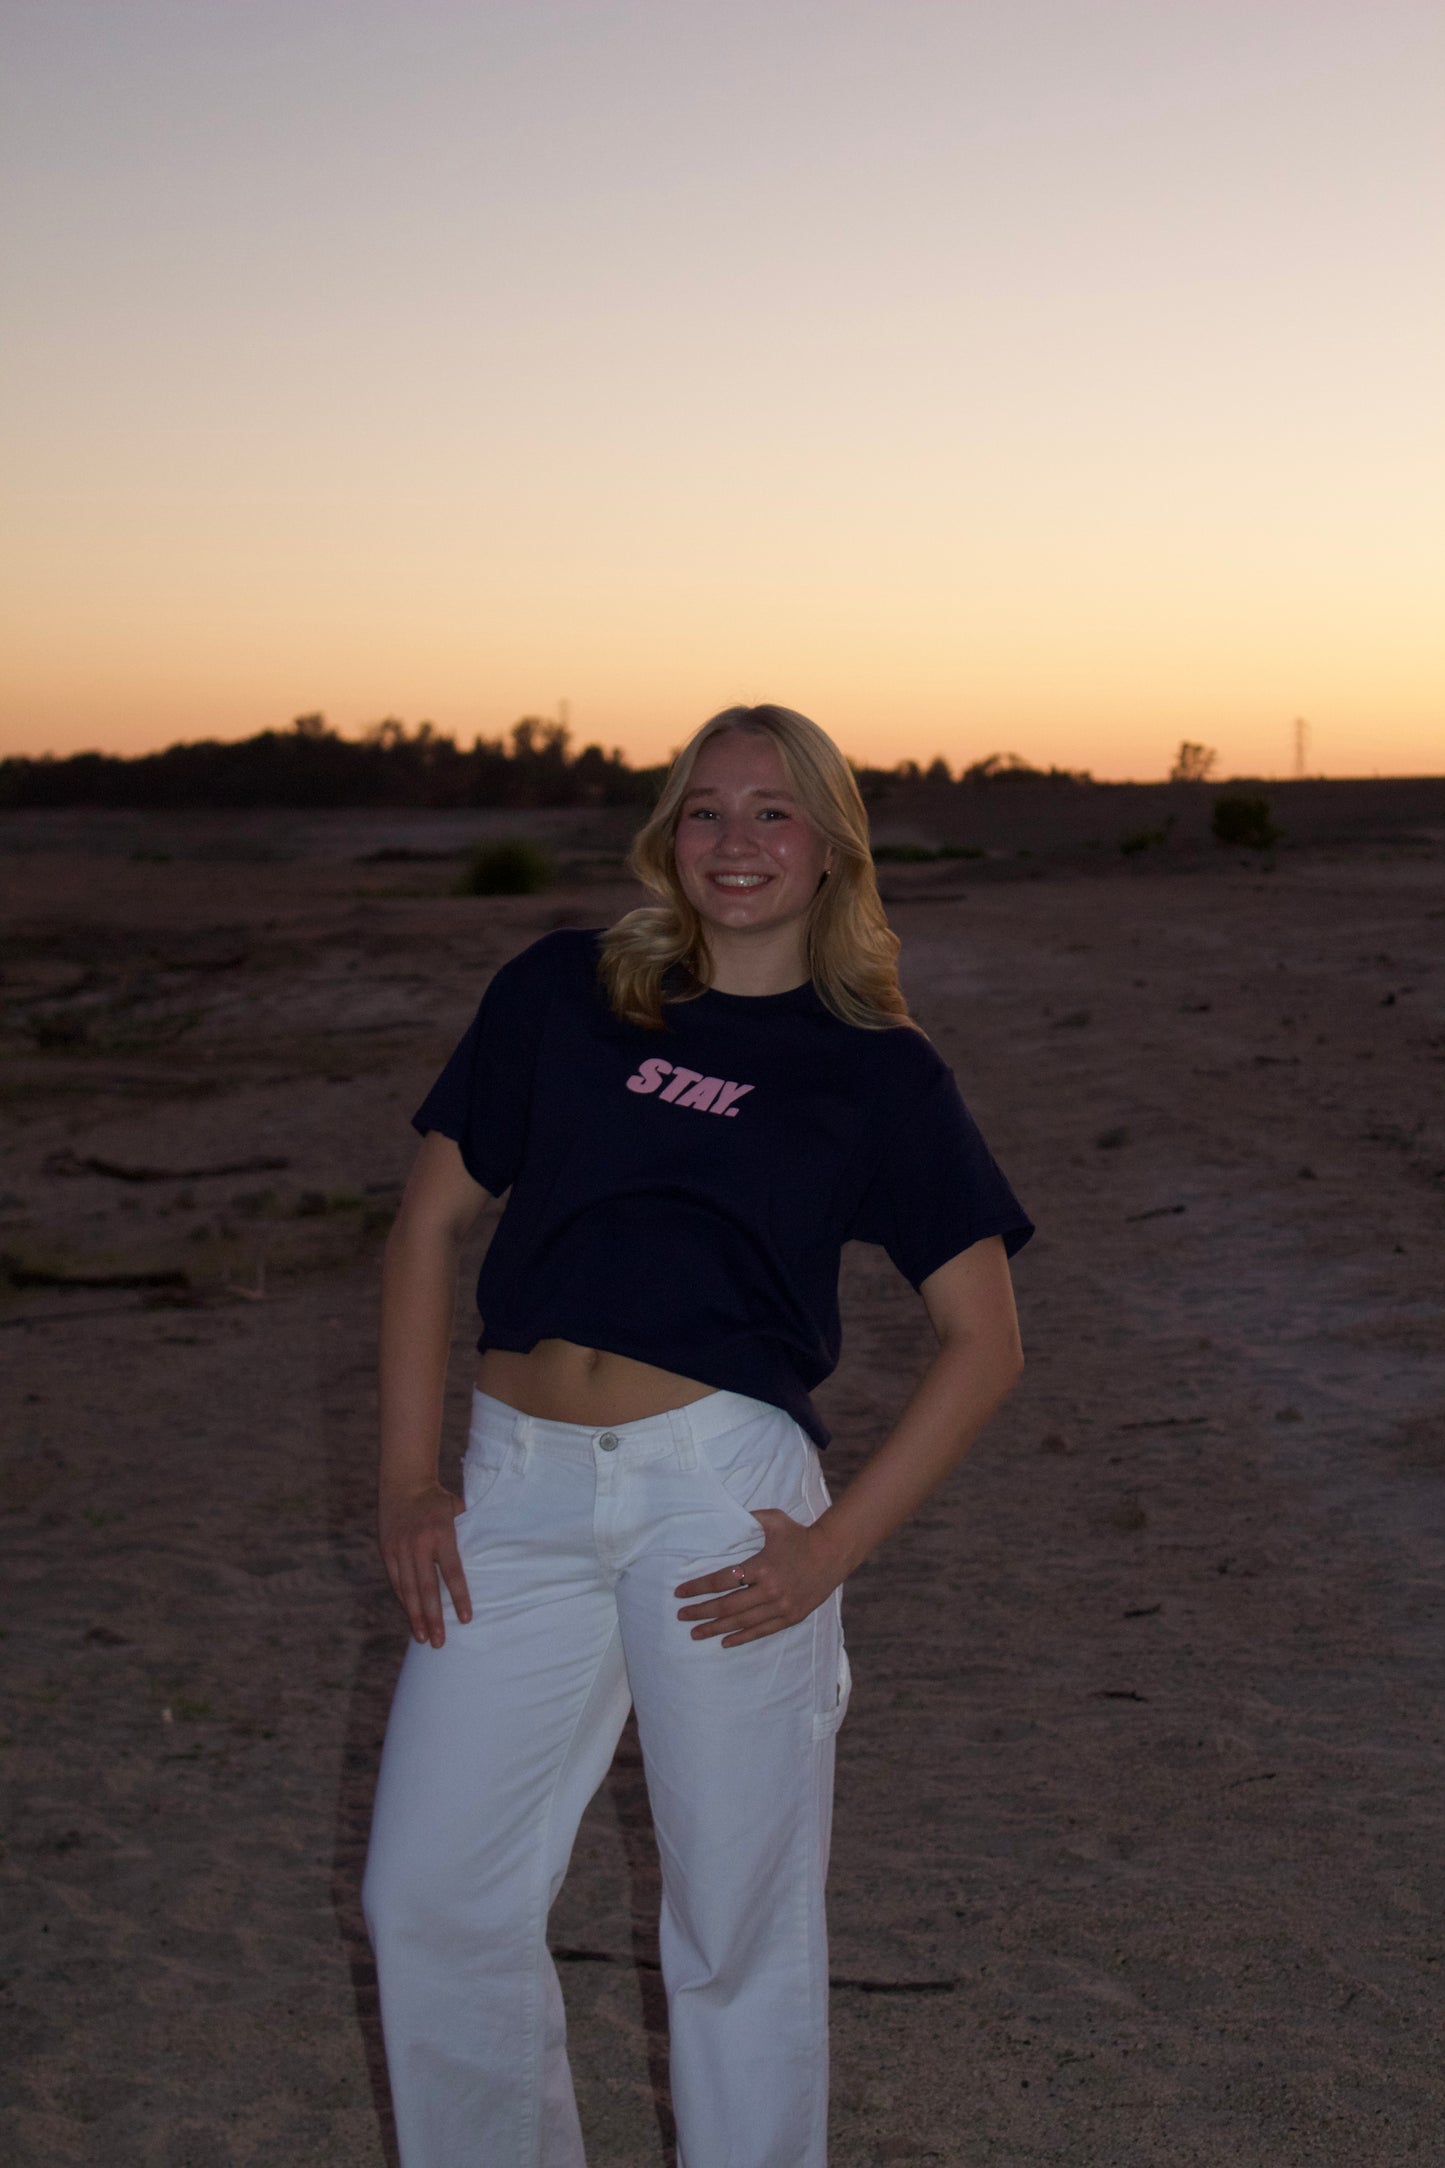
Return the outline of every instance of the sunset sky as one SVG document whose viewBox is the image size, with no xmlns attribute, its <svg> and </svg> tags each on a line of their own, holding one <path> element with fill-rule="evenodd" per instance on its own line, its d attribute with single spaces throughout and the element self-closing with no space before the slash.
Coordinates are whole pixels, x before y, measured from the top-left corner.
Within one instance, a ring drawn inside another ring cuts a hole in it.
<svg viewBox="0 0 1445 2168">
<path fill-rule="evenodd" d="M 139 750 L 187 737 L 244 735 L 316 709 L 348 734 L 391 714 L 470 737 L 568 702 L 575 735 L 654 760 L 731 699 L 777 699 L 812 713 L 858 759 L 971 759 L 998 748 L 1112 777 L 1161 775 L 1181 737 L 1217 746 L 1222 773 L 1291 773 L 1294 717 L 1309 719 L 1314 773 L 1445 772 L 1445 284 L 1441 266 L 1445 13 L 1436 0 L 304 0 L 2 0 L 0 15 L 6 312 L 0 750 Z"/>
</svg>

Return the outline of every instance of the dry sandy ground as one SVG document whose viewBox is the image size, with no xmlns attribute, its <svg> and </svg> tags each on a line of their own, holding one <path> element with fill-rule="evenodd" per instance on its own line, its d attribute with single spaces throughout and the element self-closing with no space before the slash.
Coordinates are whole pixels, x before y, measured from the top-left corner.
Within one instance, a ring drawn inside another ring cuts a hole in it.
<svg viewBox="0 0 1445 2168">
<path fill-rule="evenodd" d="M 910 991 L 1042 1230 L 1015 1270 L 1031 1369 L 1014 1400 L 953 1484 L 851 1584 L 846 1607 L 858 1687 L 841 1739 L 834 1879 L 835 2168 L 1383 2168 L 1445 2161 L 1440 1587 L 1444 1573 L 1445 848 L 1424 839 L 1163 869 L 1147 859 L 1008 880 L 971 865 L 889 871 Z M 451 898 L 447 863 L 359 864 L 381 828 L 344 821 L 169 824 L 160 858 L 134 857 L 136 824 L 5 828 L 3 1350 L 6 1731 L 4 2157 L 27 2168 L 381 2168 L 387 2158 L 372 1975 L 355 1897 L 376 1753 L 404 1634 L 370 1544 L 372 1338 L 377 1239 L 411 1153 L 406 1118 L 498 960 L 552 924 L 605 922 L 630 895 L 584 831 L 567 884 L 532 902 Z M 555 1921 L 593 2168 L 660 2168 L 666 2158 L 649 1837 L 636 1751 L 625 1747 L 586 1824 Z M 846 1362 L 824 1394 L 841 1473 L 877 1442 L 927 1347 L 920 1306 L 878 1252 L 846 1259 Z M 173 1173 L 143 1182 L 85 1168 L 93 1160 Z M 151 1286 L 54 1284 L 149 1272 Z M 458 1309 L 457 1410 L 469 1317 Z"/>
</svg>

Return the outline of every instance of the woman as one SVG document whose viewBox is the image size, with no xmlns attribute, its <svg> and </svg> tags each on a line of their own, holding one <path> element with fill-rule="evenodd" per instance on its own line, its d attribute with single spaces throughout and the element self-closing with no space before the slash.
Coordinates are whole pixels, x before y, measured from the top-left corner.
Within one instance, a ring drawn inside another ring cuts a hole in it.
<svg viewBox="0 0 1445 2168">
<path fill-rule="evenodd" d="M 1021 1361 L 1007 1260 L 1032 1229 L 965 1111 L 948 1068 L 908 1017 L 872 869 L 865 813 L 847 763 L 816 724 L 771 705 L 716 715 L 677 757 L 632 862 L 656 900 L 602 933 L 554 932 L 503 966 L 415 1121 L 424 1138 L 386 1254 L 381 1351 L 381 1552 L 413 1632 L 387 1731 L 365 1888 L 404 2168 L 580 2168 L 584 2156 L 565 2053 L 562 2002 L 544 1931 L 581 1817 L 635 1705 L 663 1871 L 662 1939 L 680 2168 L 821 2168 L 826 2159 L 827 1969 L 823 1907 L 835 1735 L 849 1692 L 838 1595 L 845 1577 L 944 1479 L 1016 1380 Z M 808 1395 L 838 1360 L 838 1250 L 849 1237 L 882 1243 L 922 1295 L 939 1346 L 888 1437 L 835 1504 L 819 1469 L 827 1436 Z M 483 1329 L 462 1502 L 438 1482 L 438 1448 L 458 1246 L 490 1196 L 511 1192 L 478 1282 Z"/>
</svg>

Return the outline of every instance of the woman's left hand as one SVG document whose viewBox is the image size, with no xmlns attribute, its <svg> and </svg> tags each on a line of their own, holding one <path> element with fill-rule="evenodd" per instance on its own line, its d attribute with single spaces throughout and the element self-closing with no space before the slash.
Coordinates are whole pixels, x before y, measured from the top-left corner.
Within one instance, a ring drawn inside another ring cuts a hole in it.
<svg viewBox="0 0 1445 2168">
<path fill-rule="evenodd" d="M 806 1525 L 777 1509 L 762 1509 L 753 1513 L 763 1532 L 763 1548 L 749 1559 L 683 1583 L 673 1591 L 678 1598 L 704 1598 L 678 1613 L 679 1620 L 694 1621 L 692 1639 L 721 1636 L 725 1649 L 771 1635 L 800 1622 L 825 1601 L 845 1576 L 820 1531 L 820 1524 Z"/>
</svg>

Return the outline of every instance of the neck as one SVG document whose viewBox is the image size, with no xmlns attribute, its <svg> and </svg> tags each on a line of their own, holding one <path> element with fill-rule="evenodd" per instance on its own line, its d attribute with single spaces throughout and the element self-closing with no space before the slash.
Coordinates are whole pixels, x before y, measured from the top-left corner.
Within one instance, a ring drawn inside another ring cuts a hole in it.
<svg viewBox="0 0 1445 2168">
<path fill-rule="evenodd" d="M 719 992 L 748 996 L 765 996 L 785 992 L 805 983 L 810 977 L 805 942 L 800 926 L 791 925 L 749 935 L 735 936 L 708 931 L 704 936 L 712 968 L 712 986 Z"/>
</svg>

